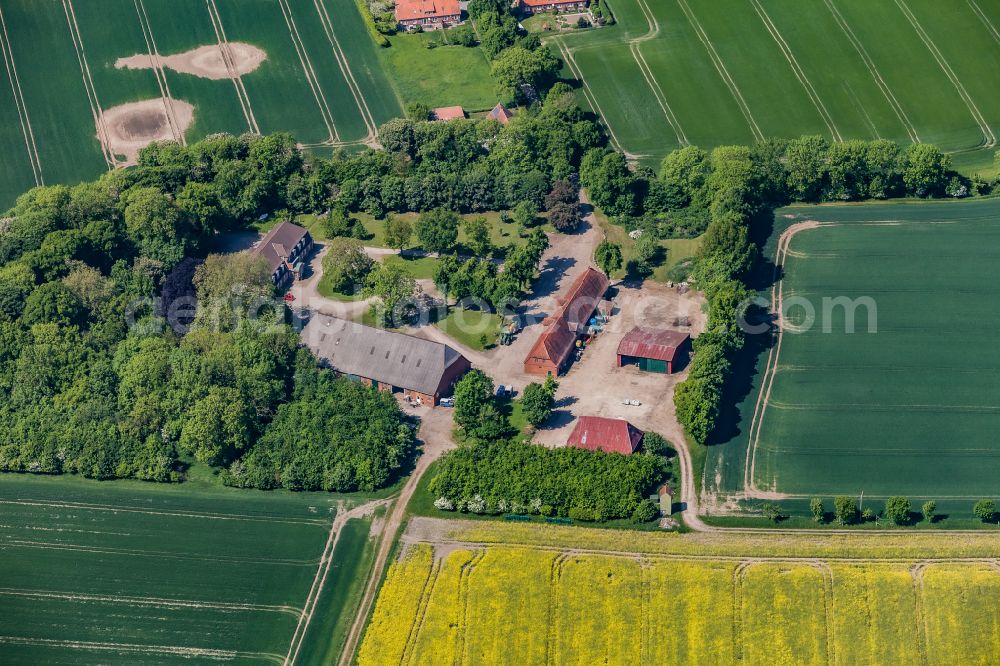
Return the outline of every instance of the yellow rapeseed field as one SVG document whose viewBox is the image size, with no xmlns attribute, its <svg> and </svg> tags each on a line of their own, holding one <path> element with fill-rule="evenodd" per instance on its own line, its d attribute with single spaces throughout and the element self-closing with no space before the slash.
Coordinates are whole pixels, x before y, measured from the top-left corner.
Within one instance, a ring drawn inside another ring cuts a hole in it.
<svg viewBox="0 0 1000 666">
<path fill-rule="evenodd" d="M 554 663 L 587 666 L 594 664 L 635 664 L 640 662 L 642 614 L 641 566 L 638 560 L 594 555 L 574 555 L 566 558 L 560 565 L 553 607 L 553 621 L 556 637 L 551 646 Z"/>
<path fill-rule="evenodd" d="M 605 530 L 605 552 L 584 552 L 564 545 L 562 533 L 551 545 L 538 536 L 537 545 L 470 544 L 433 553 L 431 545 L 412 546 L 390 568 L 358 656 L 361 666 L 443 664 L 470 665 L 598 664 L 839 665 L 925 664 L 931 666 L 1000 665 L 1000 570 L 991 558 L 949 556 L 945 562 L 933 550 L 912 557 L 872 558 L 833 554 L 823 558 L 796 556 L 788 544 L 825 550 L 818 534 L 802 540 L 775 535 L 769 549 L 775 556 L 745 556 L 742 535 L 734 535 L 736 556 L 721 555 L 723 540 L 715 541 L 712 555 L 627 553 L 612 540 L 618 533 Z M 940 535 L 943 544 L 953 537 Z"/>
<path fill-rule="evenodd" d="M 836 660 L 837 664 L 917 664 L 921 662 L 921 644 L 916 634 L 917 626 L 916 596 L 913 579 L 907 565 L 889 564 L 833 564 L 831 568 L 833 576 L 833 630 Z"/>
<path fill-rule="evenodd" d="M 733 616 L 733 575 L 736 564 L 729 562 L 662 560 L 649 562 L 644 570 L 647 631 L 645 637 L 648 650 L 643 653 L 643 662 L 654 664 L 690 664 L 733 663 L 734 647 L 732 638 Z"/>
<path fill-rule="evenodd" d="M 556 553 L 520 548 L 491 547 L 470 572 L 466 600 L 464 646 L 464 664 L 506 664 L 512 666 L 545 663 L 548 636 L 550 587 Z"/>
<path fill-rule="evenodd" d="M 742 649 L 743 663 L 770 666 L 828 664 L 826 626 L 825 585 L 823 572 L 807 564 L 761 563 L 749 565 L 738 573 L 738 604 L 740 611 L 738 622 L 738 647 Z"/>
<path fill-rule="evenodd" d="M 917 573 L 929 663 L 962 666 L 994 666 L 1000 662 L 1000 575 L 995 568 L 977 564 L 936 564 L 927 566 Z"/>
</svg>

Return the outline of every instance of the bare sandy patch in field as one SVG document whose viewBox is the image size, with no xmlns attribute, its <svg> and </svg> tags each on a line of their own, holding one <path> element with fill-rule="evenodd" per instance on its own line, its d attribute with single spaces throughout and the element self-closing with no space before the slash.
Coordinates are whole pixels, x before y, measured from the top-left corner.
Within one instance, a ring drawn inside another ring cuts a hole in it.
<svg viewBox="0 0 1000 666">
<path fill-rule="evenodd" d="M 193 75 L 208 79 L 217 80 L 229 78 L 231 73 L 223 56 L 222 47 L 217 44 L 204 46 L 178 54 L 158 57 L 161 65 L 180 73 Z M 232 42 L 225 44 L 233 67 L 232 74 L 241 75 L 255 71 L 266 59 L 266 52 L 253 45 L 239 42 Z M 119 69 L 153 69 L 153 57 L 148 54 L 137 54 L 130 57 L 119 58 L 114 65 Z"/>
<path fill-rule="evenodd" d="M 103 111 L 97 129 L 98 139 L 105 143 L 114 155 L 124 155 L 126 159 L 124 165 L 135 164 L 140 149 L 155 141 L 176 140 L 174 129 L 166 112 L 165 100 L 158 98 L 144 101 L 120 105 Z M 173 118 L 176 123 L 176 128 L 182 135 L 191 124 L 194 117 L 194 106 L 182 100 L 170 100 Z"/>
</svg>

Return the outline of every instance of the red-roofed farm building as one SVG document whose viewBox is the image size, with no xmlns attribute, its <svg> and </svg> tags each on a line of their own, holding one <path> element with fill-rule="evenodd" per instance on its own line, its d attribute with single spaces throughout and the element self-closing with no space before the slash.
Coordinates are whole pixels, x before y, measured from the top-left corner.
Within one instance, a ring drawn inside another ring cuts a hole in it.
<svg viewBox="0 0 1000 666">
<path fill-rule="evenodd" d="M 643 432 L 625 420 L 590 416 L 580 416 L 567 441 L 567 446 L 596 451 L 629 455 L 635 452 L 641 444 Z"/>
<path fill-rule="evenodd" d="M 686 360 L 690 351 L 690 338 L 688 334 L 678 331 L 646 329 L 636 327 L 623 337 L 617 351 L 617 366 L 636 365 L 641 370 L 658 373 L 672 373 L 678 370 Z"/>
<path fill-rule="evenodd" d="M 563 371 L 572 355 L 578 335 L 586 330 L 588 321 L 600 304 L 610 284 L 606 276 L 592 268 L 588 268 L 574 282 L 565 296 L 559 301 L 560 307 L 558 311 L 542 323 L 545 329 L 524 360 L 524 371 L 529 374 L 544 375 L 550 374 L 557 375 Z"/>
<path fill-rule="evenodd" d="M 395 7 L 395 17 L 400 26 L 407 29 L 411 27 L 419 26 L 426 29 L 447 27 L 459 23 L 461 19 L 461 12 L 459 0 L 397 0 Z"/>
</svg>

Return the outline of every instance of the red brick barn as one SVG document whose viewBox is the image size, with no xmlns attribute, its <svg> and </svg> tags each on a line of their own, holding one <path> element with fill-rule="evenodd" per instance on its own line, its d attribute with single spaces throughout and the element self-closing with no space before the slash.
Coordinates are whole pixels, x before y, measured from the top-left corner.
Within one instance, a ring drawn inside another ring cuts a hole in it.
<svg viewBox="0 0 1000 666">
<path fill-rule="evenodd" d="M 598 308 L 609 285 L 608 278 L 594 268 L 588 268 L 574 282 L 564 297 L 558 300 L 560 306 L 555 314 L 544 321 L 545 329 L 525 359 L 524 366 L 525 373 L 543 375 L 551 374 L 557 375 L 564 370 L 573 352 L 578 335 L 586 330 L 588 320 Z"/>
</svg>

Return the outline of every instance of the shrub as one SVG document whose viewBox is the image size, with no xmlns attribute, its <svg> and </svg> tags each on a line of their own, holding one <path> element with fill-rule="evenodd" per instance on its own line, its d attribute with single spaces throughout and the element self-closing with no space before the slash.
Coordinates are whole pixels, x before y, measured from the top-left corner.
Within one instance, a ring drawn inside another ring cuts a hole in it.
<svg viewBox="0 0 1000 666">
<path fill-rule="evenodd" d="M 848 496 L 837 496 L 834 502 L 835 514 L 838 520 L 842 524 L 848 524 L 852 523 L 856 520 L 858 511 L 856 500 L 852 497 Z"/>
<path fill-rule="evenodd" d="M 647 499 L 639 503 L 634 510 L 631 517 L 632 523 L 645 523 L 653 521 L 661 515 L 657 504 L 651 500 Z"/>
<path fill-rule="evenodd" d="M 810 500 L 810 509 L 814 521 L 821 524 L 824 520 L 825 514 L 825 509 L 821 498 L 816 497 Z"/>
<path fill-rule="evenodd" d="M 597 521 L 601 520 L 599 513 L 596 512 L 590 509 L 579 507 L 571 507 L 568 512 L 568 517 L 573 520 L 589 522 Z"/>
<path fill-rule="evenodd" d="M 925 501 L 920 509 L 924 519 L 928 522 L 933 522 L 936 515 L 936 502 L 932 500 Z"/>
<path fill-rule="evenodd" d="M 904 524 L 909 521 L 909 515 L 911 508 L 911 503 L 909 499 L 901 496 L 894 496 L 887 499 L 884 513 L 887 518 L 893 521 L 896 525 Z"/>
<path fill-rule="evenodd" d="M 994 500 L 984 499 L 979 501 L 974 505 L 973 512 L 982 522 L 989 522 L 996 516 L 996 508 Z"/>
</svg>

